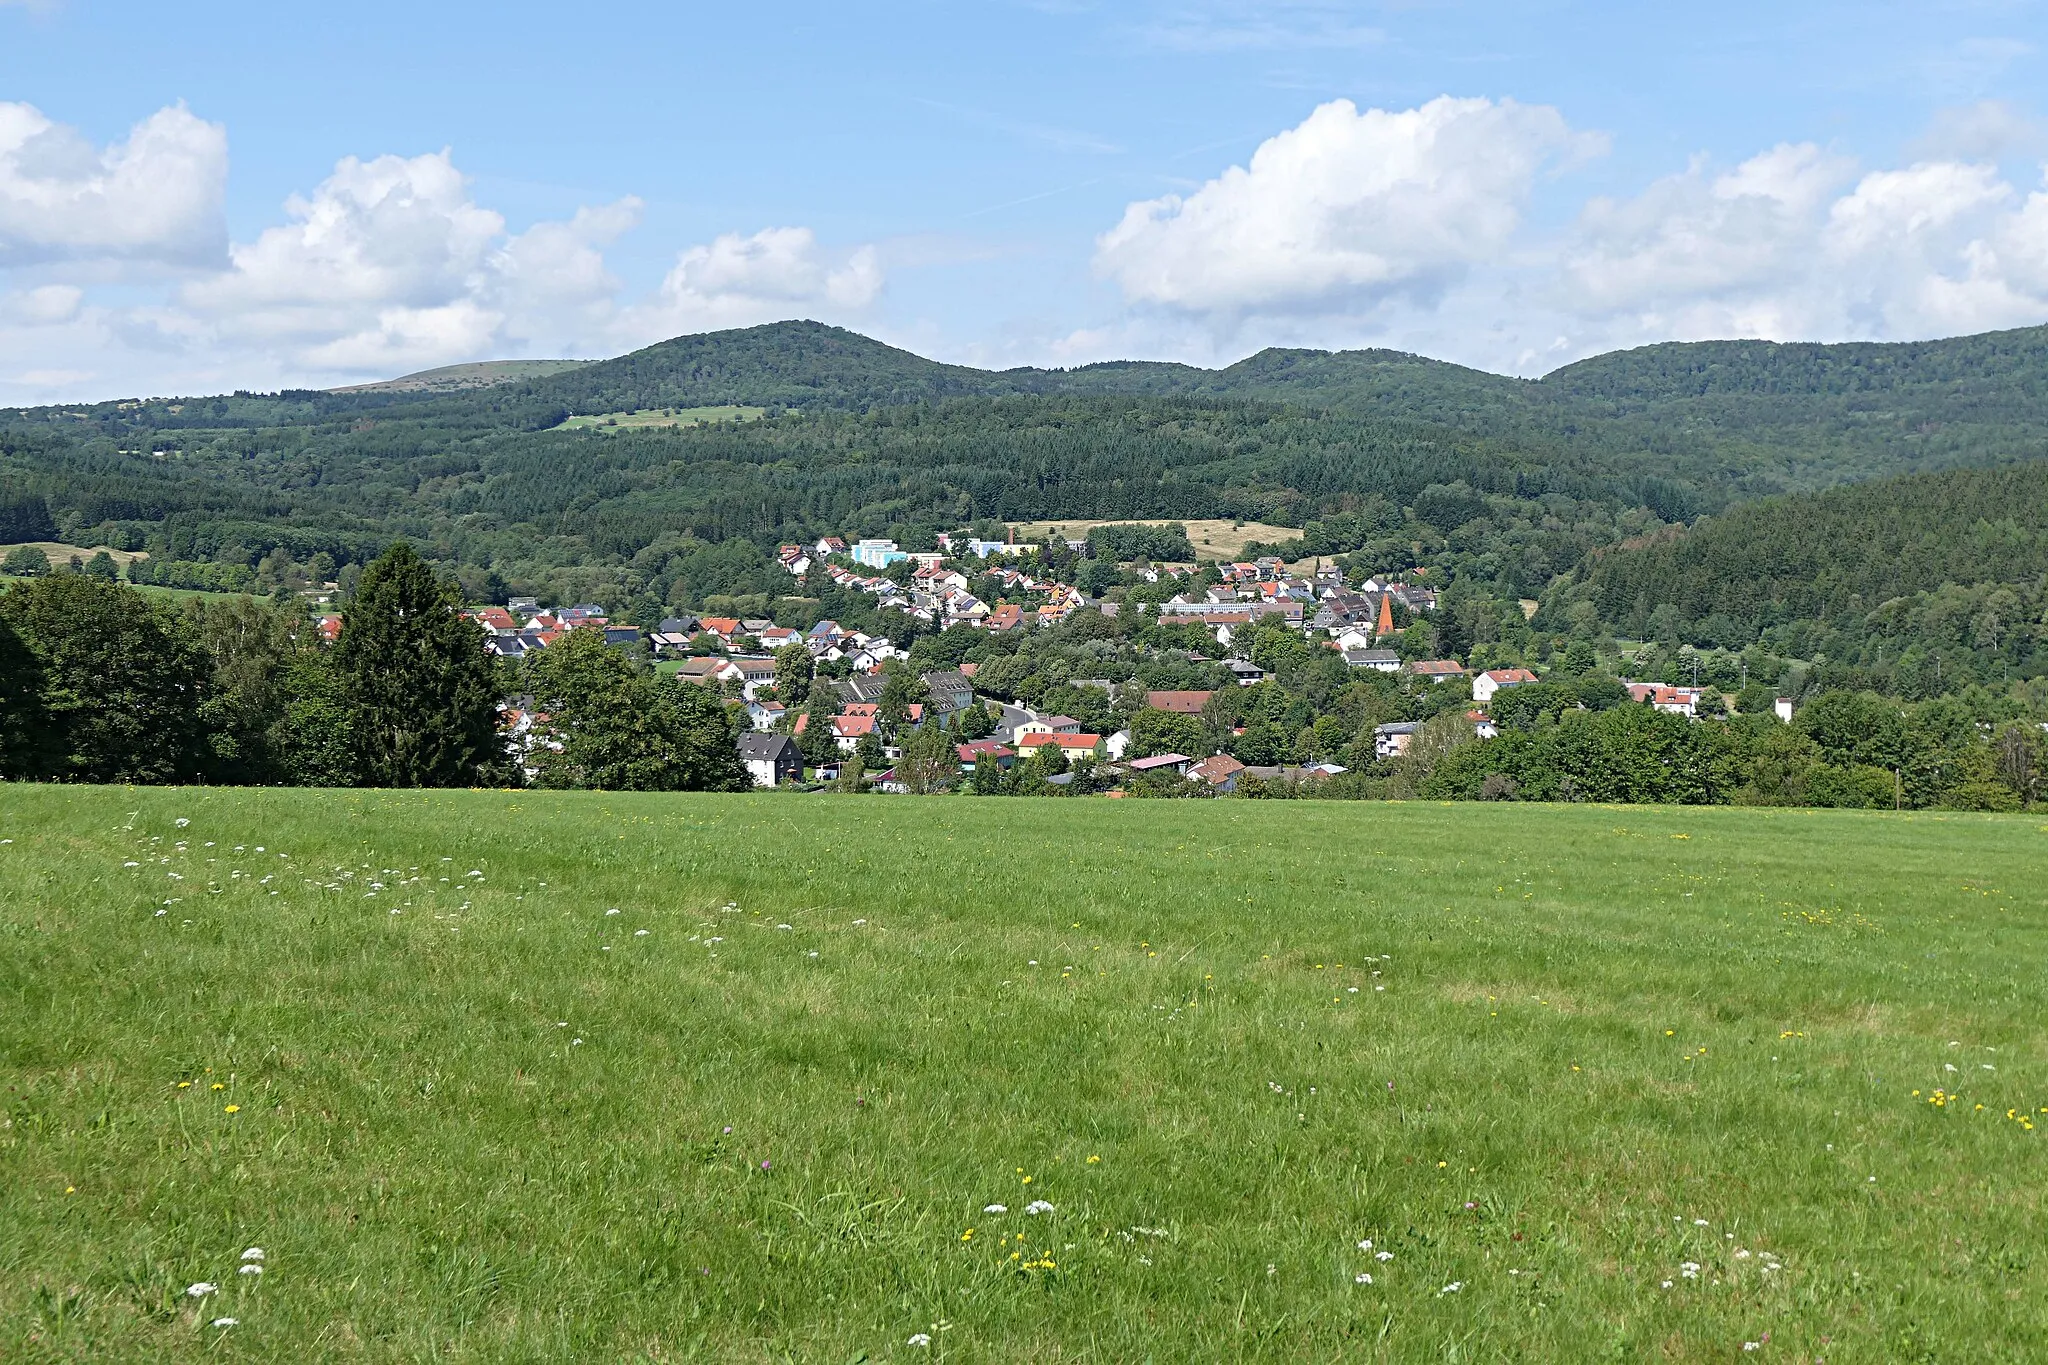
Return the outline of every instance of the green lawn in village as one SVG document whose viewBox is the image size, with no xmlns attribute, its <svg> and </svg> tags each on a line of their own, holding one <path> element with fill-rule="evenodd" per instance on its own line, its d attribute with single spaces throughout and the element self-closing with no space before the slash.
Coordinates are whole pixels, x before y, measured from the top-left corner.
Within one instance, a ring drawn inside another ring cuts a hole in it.
<svg viewBox="0 0 2048 1365">
<path fill-rule="evenodd" d="M 1287 1361 L 1415 1360 L 2010 1361 L 2048 1357 L 2048 823 L 2043 817 L 1487 805 L 63 788 L 0 786 L 0 1357 L 8 1360 Z"/>
</svg>

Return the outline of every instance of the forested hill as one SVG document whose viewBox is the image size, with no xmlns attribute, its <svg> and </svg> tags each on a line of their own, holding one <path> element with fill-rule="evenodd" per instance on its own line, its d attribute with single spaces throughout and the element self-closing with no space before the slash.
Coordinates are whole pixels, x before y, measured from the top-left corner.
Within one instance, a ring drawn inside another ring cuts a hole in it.
<svg viewBox="0 0 2048 1365">
<path fill-rule="evenodd" d="M 930 361 L 857 334 L 813 323 L 784 323 L 673 340 L 475 402 L 586 414 L 723 403 L 859 409 L 964 396 L 1099 394 L 1256 399 L 1417 421 L 1540 452 L 1595 451 L 1687 466 L 1658 472 L 1693 480 L 1705 464 L 1740 497 L 1890 474 L 2048 456 L 2048 327 L 1908 344 L 1784 345 L 1760 342 L 1678 343 L 1603 355 L 1527 382 L 1399 352 L 1269 349 L 1218 371 L 1168 363 L 1114 362 L 1071 369 L 986 371 Z"/>
<path fill-rule="evenodd" d="M 1564 620 L 1573 601 L 1591 602 L 1605 622 L 1624 634 L 1733 648 L 1762 638 L 1788 655 L 1824 657 L 1873 672 L 1911 665 L 1913 653 L 1973 661 L 1984 677 L 2039 671 L 2035 656 L 2048 652 L 2048 460 L 1996 468 L 1944 471 L 1746 503 L 1684 531 L 1674 528 L 1645 546 L 1593 552 L 1579 581 L 1554 592 L 1543 619 Z"/>
<path fill-rule="evenodd" d="M 1049 517 L 1230 517 L 1304 528 L 1313 553 L 1369 552 L 1377 567 L 1470 572 L 1517 596 L 1537 596 L 1583 553 L 1662 522 L 1687 521 L 1758 497 L 1931 469 L 1996 466 L 2048 455 L 2048 328 L 1902 346 L 1670 345 L 1598 357 L 1530 382 L 1391 351 L 1267 350 L 1221 370 L 1145 361 L 995 372 L 939 363 L 839 328 L 794 322 L 675 339 L 615 359 L 475 390 L 246 393 L 0 411 L 0 528 L 19 540 L 62 538 L 152 554 L 169 583 L 265 583 L 258 562 L 277 555 L 307 568 L 361 561 L 401 534 L 447 565 L 531 586 L 668 553 L 676 542 L 765 544 L 815 533 L 892 534 L 914 543 L 947 526 Z M 566 429 L 567 417 L 723 406 L 766 411 L 761 421 L 677 428 Z"/>
</svg>

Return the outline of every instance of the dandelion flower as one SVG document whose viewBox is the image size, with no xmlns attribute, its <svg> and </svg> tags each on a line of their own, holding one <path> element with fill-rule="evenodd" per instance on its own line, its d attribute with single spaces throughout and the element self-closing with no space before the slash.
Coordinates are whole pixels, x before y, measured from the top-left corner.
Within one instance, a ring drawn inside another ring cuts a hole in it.
<svg viewBox="0 0 2048 1365">
<path fill-rule="evenodd" d="M 239 1113 L 240 1106 L 236 1104 L 229 1104 L 224 1107 L 224 1113 L 231 1114 Z"/>
</svg>

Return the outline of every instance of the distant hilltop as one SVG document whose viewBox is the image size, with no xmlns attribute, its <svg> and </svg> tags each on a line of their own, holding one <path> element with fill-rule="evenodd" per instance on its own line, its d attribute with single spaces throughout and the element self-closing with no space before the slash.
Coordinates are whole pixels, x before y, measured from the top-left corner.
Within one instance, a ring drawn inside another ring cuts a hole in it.
<svg viewBox="0 0 2048 1365">
<path fill-rule="evenodd" d="M 475 362 L 428 369 L 389 380 L 341 387 L 329 390 L 334 393 L 427 393 L 463 391 L 549 377 L 580 368 L 593 362 L 567 359 L 536 359 Z"/>
</svg>

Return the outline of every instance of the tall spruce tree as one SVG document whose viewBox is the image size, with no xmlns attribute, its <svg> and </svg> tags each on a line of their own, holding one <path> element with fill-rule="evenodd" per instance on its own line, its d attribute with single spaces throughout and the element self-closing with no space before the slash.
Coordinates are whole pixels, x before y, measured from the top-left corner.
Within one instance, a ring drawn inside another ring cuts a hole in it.
<svg viewBox="0 0 2048 1365">
<path fill-rule="evenodd" d="M 376 786 L 403 787 L 475 785 L 502 770 L 503 748 L 497 733 L 497 691 L 479 625 L 461 616 L 458 589 L 438 581 L 429 566 L 407 545 L 400 541 L 365 570 L 347 610 L 336 654 L 336 665 L 347 690 L 364 782 Z"/>
</svg>

